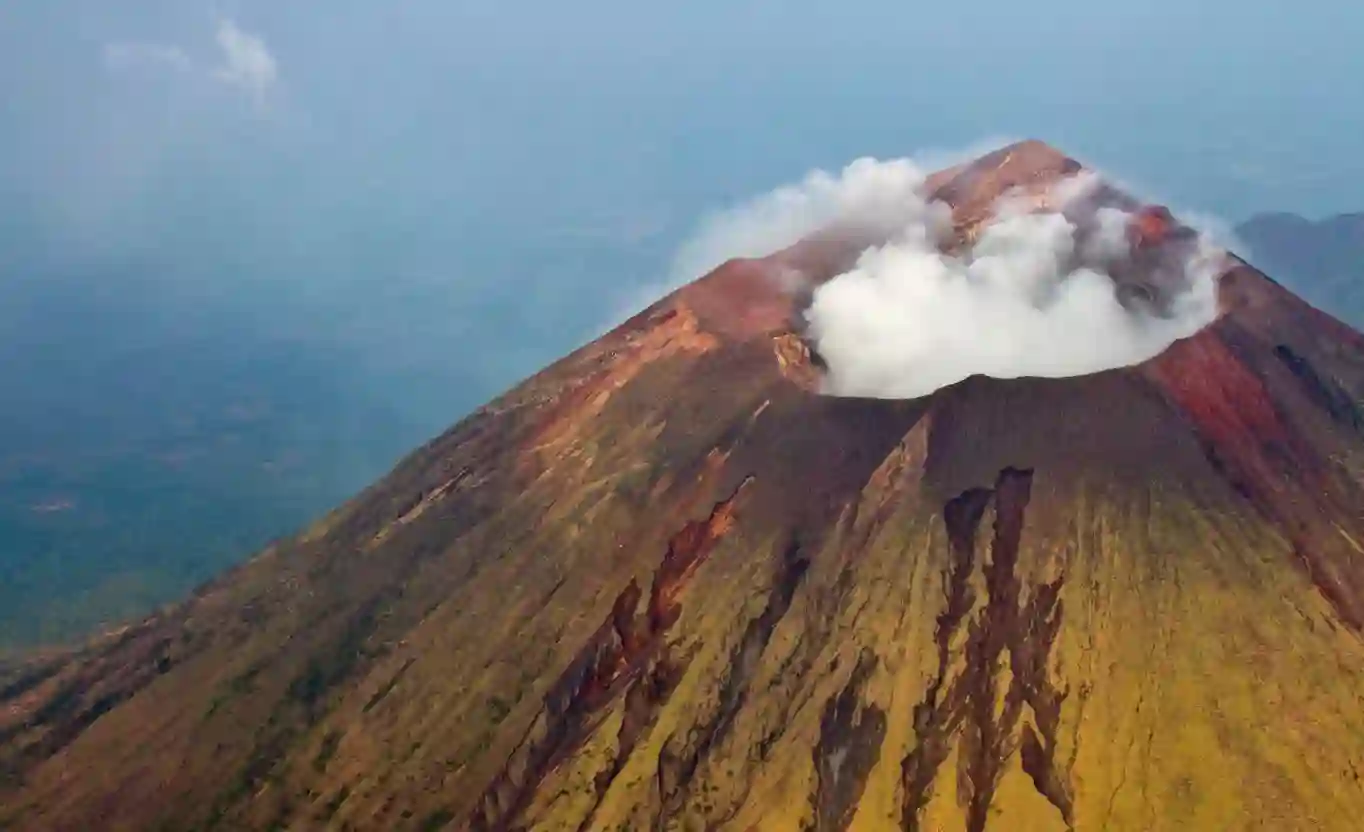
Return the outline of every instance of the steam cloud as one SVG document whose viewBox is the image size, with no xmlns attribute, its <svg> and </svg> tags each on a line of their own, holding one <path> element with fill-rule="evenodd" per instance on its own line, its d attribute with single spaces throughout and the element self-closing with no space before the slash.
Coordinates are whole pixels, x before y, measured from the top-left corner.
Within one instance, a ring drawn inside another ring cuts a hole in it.
<svg viewBox="0 0 1364 832">
<path fill-rule="evenodd" d="M 205 72 L 219 82 L 248 94 L 261 107 L 279 81 L 279 68 L 275 57 L 262 37 L 245 30 L 230 18 L 219 19 L 215 36 L 221 55 L 219 64 L 211 69 L 199 62 L 180 46 L 145 42 L 121 42 L 105 44 L 103 51 L 105 65 L 113 71 L 144 67 L 170 69 L 180 72 Z"/>
<path fill-rule="evenodd" d="M 1021 196 L 1005 195 L 970 244 L 950 254 L 943 252 L 952 231 L 950 211 L 945 204 L 924 200 L 924 172 L 910 160 L 858 159 L 836 176 L 821 171 L 710 221 L 677 260 L 695 276 L 729 257 L 776 251 L 831 225 L 873 231 L 887 243 L 864 251 L 852 269 L 817 287 L 806 313 L 809 335 L 828 366 L 825 391 L 832 395 L 895 398 L 916 398 L 976 374 L 1000 378 L 1078 376 L 1143 362 L 1212 322 L 1216 315 L 1216 281 L 1224 253 L 1201 231 L 1165 276 L 1161 304 L 1123 303 L 1111 273 L 1132 255 L 1128 229 L 1134 219 L 1123 207 L 1088 207 L 1083 231 L 1066 210 L 1093 192 L 1100 180 L 1092 174 L 1077 175 L 1053 191 L 1048 208 L 1038 211 Z"/>
</svg>

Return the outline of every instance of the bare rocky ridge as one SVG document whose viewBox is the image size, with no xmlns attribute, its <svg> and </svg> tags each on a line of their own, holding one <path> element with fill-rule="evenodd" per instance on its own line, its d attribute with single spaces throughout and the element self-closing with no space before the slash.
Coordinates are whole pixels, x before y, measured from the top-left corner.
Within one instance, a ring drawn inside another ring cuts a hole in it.
<svg viewBox="0 0 1364 832">
<path fill-rule="evenodd" d="M 819 358 L 799 336 L 800 302 L 766 277 L 794 267 L 815 281 L 835 275 L 868 242 L 833 233 L 761 260 L 731 261 L 516 387 L 408 457 L 387 477 L 297 538 L 265 552 L 172 608 L 82 648 L 0 666 L 0 829 L 878 830 L 883 829 L 1355 829 L 1364 810 L 1364 418 L 1364 338 L 1234 258 L 1220 282 L 1220 320 L 1144 365 L 1072 379 L 970 379 L 917 401 L 821 398 Z M 1028 141 L 930 179 L 966 236 L 1000 194 L 1018 186 L 1040 195 L 1081 166 L 1047 146 Z M 1148 255 L 1117 276 L 1160 302 L 1160 248 L 1182 240 L 1177 221 L 1151 207 L 1134 230 Z"/>
</svg>

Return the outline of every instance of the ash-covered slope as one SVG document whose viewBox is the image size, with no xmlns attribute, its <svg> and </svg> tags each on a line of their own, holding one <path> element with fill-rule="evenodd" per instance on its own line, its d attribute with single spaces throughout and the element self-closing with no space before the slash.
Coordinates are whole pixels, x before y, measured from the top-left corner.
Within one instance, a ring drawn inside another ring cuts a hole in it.
<svg viewBox="0 0 1364 832">
<path fill-rule="evenodd" d="M 1253 268 L 1233 260 L 1220 280 L 1218 321 L 1143 365 L 1070 379 L 970 379 L 916 400 L 869 400 L 819 396 L 820 362 L 794 327 L 801 302 L 764 276 L 790 266 L 817 280 L 842 270 L 867 241 L 831 233 L 764 260 L 732 261 L 513 389 L 407 459 L 391 475 L 297 539 L 266 552 L 176 607 L 77 652 L 37 658 L 0 675 L 0 827 L 23 829 L 970 829 L 1355 829 L 1364 810 L 1364 337 L 1304 304 Z M 1080 166 L 1042 144 L 1025 142 L 930 179 L 965 238 L 1009 187 L 1050 188 Z M 1143 212 L 1136 233 L 1153 257 L 1181 236 L 1160 212 Z M 1117 278 L 1158 306 L 1161 285 L 1138 263 Z"/>
</svg>

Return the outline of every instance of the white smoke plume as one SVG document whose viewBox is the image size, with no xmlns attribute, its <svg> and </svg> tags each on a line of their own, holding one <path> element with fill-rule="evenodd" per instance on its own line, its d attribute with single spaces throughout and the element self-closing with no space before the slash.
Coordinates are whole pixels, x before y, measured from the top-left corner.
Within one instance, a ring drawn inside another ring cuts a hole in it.
<svg viewBox="0 0 1364 832">
<path fill-rule="evenodd" d="M 1004 137 L 993 137 L 962 148 L 927 150 L 910 159 L 877 160 L 866 156 L 853 161 L 837 174 L 822 170 L 811 171 L 798 183 L 779 187 L 745 203 L 707 216 L 674 255 L 665 285 L 652 287 L 651 302 L 661 292 L 677 288 L 733 258 L 765 256 L 831 225 L 855 226 L 871 231 L 883 230 L 887 233 L 919 218 L 925 210 L 937 212 L 941 206 L 927 207 L 918 191 L 930 172 L 968 162 L 1014 141 Z"/>
<path fill-rule="evenodd" d="M 889 398 L 915 398 L 977 374 L 1000 378 L 1078 376 L 1143 362 L 1210 323 L 1216 316 L 1216 280 L 1224 252 L 1204 233 L 1189 247 L 1162 289 L 1161 312 L 1147 304 L 1123 303 L 1109 271 L 1130 255 L 1130 213 L 1114 206 L 1092 209 L 1085 234 L 1063 210 L 1095 189 L 1099 178 L 1082 174 L 1054 191 L 1048 208 L 1040 211 L 1019 198 L 1004 197 L 971 244 L 950 254 L 942 250 L 951 229 L 946 206 L 924 200 L 922 170 L 911 161 L 859 159 L 837 176 L 821 172 L 712 220 L 679 259 L 695 277 L 731 256 L 772 253 L 830 225 L 871 230 L 889 242 L 864 251 L 853 268 L 818 287 L 806 312 L 808 334 L 828 366 L 825 391 L 832 395 Z"/>
<path fill-rule="evenodd" d="M 920 222 L 928 207 L 918 192 L 926 174 L 909 159 L 882 161 L 864 157 L 851 163 L 837 176 L 821 170 L 811 172 L 798 184 L 783 186 L 748 203 L 708 217 L 674 257 L 671 280 L 679 285 L 709 271 L 735 256 L 764 256 L 834 224 L 851 226 L 890 235 L 900 228 Z"/>
<path fill-rule="evenodd" d="M 642 285 L 618 298 L 606 320 L 592 334 L 593 338 L 667 294 L 735 257 L 762 257 L 832 225 L 863 225 L 865 230 L 890 232 L 915 218 L 915 212 L 929 210 L 945 221 L 944 206 L 926 206 L 917 193 L 928 173 L 967 162 L 1015 141 L 1010 137 L 996 136 L 955 149 L 931 149 L 906 158 L 884 161 L 866 157 L 853 161 L 837 174 L 822 170 L 811 171 L 800 182 L 780 187 L 747 202 L 706 216 L 674 253 L 665 278 Z"/>
</svg>

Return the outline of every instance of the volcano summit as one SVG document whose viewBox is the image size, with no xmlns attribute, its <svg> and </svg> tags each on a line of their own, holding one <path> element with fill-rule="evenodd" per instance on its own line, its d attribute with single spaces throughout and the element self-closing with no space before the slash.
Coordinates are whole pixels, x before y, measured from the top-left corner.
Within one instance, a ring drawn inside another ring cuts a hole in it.
<svg viewBox="0 0 1364 832">
<path fill-rule="evenodd" d="M 768 257 L 729 260 L 476 411 L 314 527 L 201 588 L 191 599 L 80 648 L 35 656 L 0 670 L 0 827 L 43 830 L 132 829 L 773 830 L 1358 829 L 1364 799 L 1364 339 L 1159 209 L 1133 200 L 1050 147 L 1028 141 L 908 183 L 894 216 L 837 210 Z M 992 310 L 972 329 L 951 309 Z"/>
</svg>

